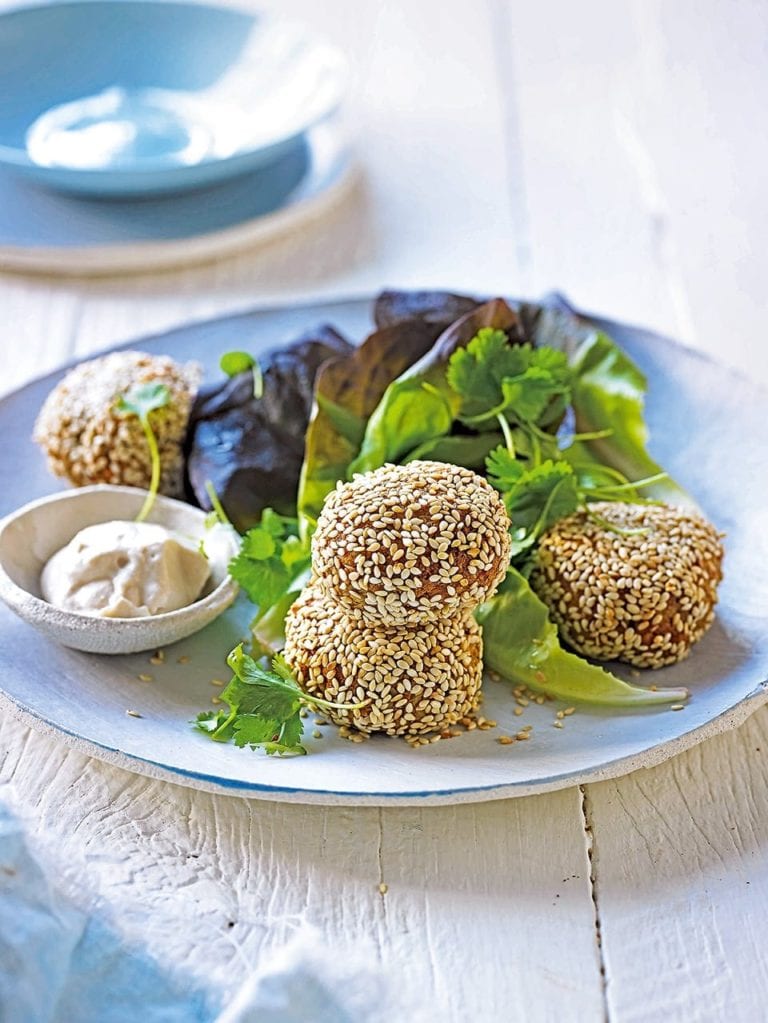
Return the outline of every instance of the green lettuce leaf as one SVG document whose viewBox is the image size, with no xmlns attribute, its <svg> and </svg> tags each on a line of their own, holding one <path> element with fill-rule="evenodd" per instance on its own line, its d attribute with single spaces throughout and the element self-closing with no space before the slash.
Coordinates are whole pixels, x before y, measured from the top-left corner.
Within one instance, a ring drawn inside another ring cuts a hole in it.
<svg viewBox="0 0 768 1023">
<path fill-rule="evenodd" d="M 453 353 L 465 347 L 486 326 L 502 332 L 515 339 L 519 332 L 518 316 L 503 300 L 495 299 L 476 308 L 444 331 L 426 354 L 391 383 L 368 420 L 360 452 L 350 467 L 348 475 L 373 470 L 388 462 L 396 462 L 419 446 L 443 437 L 449 432 L 461 409 L 462 398 L 450 385 L 447 378 L 448 363 Z"/>
<path fill-rule="evenodd" d="M 510 681 L 524 684 L 558 699 L 608 706 L 631 707 L 670 703 L 686 699 L 689 694 L 685 688 L 661 688 L 653 690 L 629 684 L 561 647 L 556 626 L 549 620 L 547 608 L 532 591 L 526 579 L 514 570 L 510 570 L 499 593 L 477 610 L 475 617 L 483 629 L 484 665 Z"/>
<path fill-rule="evenodd" d="M 647 382 L 642 372 L 607 334 L 580 320 L 575 313 L 559 308 L 526 309 L 525 318 L 534 344 L 551 346 L 566 354 L 573 373 L 572 396 L 576 434 L 587 434 L 608 431 L 608 436 L 575 442 L 562 453 L 578 471 L 588 473 L 591 466 L 607 465 L 633 482 L 664 472 L 647 452 L 648 430 L 644 415 L 644 405 Z M 688 494 L 668 476 L 642 491 L 644 497 L 675 503 L 694 504 Z"/>
<path fill-rule="evenodd" d="M 364 438 L 369 417 L 392 381 L 431 347 L 435 330 L 429 325 L 415 321 L 377 330 L 348 357 L 331 360 L 320 369 L 315 381 L 315 401 L 305 439 L 305 453 L 299 483 L 297 503 L 301 538 L 306 539 L 310 535 L 325 500 L 338 481 L 348 478 L 349 467 L 357 455 Z"/>
</svg>

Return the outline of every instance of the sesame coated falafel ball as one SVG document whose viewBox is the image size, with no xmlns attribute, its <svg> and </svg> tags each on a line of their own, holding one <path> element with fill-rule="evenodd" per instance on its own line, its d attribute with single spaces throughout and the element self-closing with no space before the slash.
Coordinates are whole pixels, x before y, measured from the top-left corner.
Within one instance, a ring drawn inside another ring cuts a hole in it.
<svg viewBox="0 0 768 1023">
<path fill-rule="evenodd" d="M 441 462 L 415 461 L 402 465 L 388 465 L 339 485 L 326 499 L 312 543 L 313 567 L 325 592 L 348 611 L 362 615 L 368 622 L 392 625 L 428 621 L 441 616 L 471 611 L 493 593 L 508 568 L 510 551 L 509 520 L 501 498 L 488 482 L 468 469 Z"/>
<path fill-rule="evenodd" d="M 656 668 L 683 660 L 713 622 L 717 585 L 722 576 L 723 549 L 716 529 L 700 516 L 680 507 L 603 502 L 590 505 L 590 510 L 610 525 L 606 527 L 582 510 L 560 521 L 541 538 L 530 582 L 534 590 L 546 604 L 563 637 L 577 652 L 601 660 L 619 659 L 639 667 Z"/>
<path fill-rule="evenodd" d="M 362 732 L 412 736 L 439 731 L 450 726 L 472 712 L 478 704 L 482 677 L 482 641 L 480 628 L 470 616 L 462 614 L 409 626 L 370 625 L 358 616 L 348 614 L 315 583 L 306 588 L 287 614 L 285 657 L 302 687 L 310 694 L 337 703 L 370 702 L 356 710 L 322 710 L 335 724 L 351 726 Z"/>
<path fill-rule="evenodd" d="M 46 453 L 50 470 L 76 486 L 105 483 L 148 488 L 151 477 L 151 457 L 141 424 L 136 416 L 122 416 L 114 410 L 116 400 L 137 385 L 158 383 L 167 385 L 170 395 L 167 405 L 154 411 L 151 420 L 160 455 L 162 493 L 177 496 L 182 492 L 183 457 L 182 448 L 191 407 L 199 385 L 201 370 L 197 363 L 180 365 L 168 356 L 156 356 L 134 351 L 121 351 L 81 363 L 69 372 L 48 396 L 41 409 L 34 427 L 33 438 Z"/>
</svg>

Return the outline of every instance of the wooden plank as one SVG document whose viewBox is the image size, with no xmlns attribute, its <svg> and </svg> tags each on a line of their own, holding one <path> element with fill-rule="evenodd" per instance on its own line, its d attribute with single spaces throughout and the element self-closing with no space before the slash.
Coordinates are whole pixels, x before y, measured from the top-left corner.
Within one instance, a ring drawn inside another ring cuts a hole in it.
<svg viewBox="0 0 768 1023">
<path fill-rule="evenodd" d="M 456 807 L 422 808 L 329 808 L 250 801 L 205 794 L 131 775 L 91 760 L 5 717 L 0 724 L 0 780 L 5 798 L 25 816 L 33 848 L 83 908 L 107 907 L 112 923 L 128 942 L 139 942 L 165 965 L 207 982 L 227 997 L 269 951 L 283 945 L 303 921 L 319 929 L 329 950 L 359 950 L 383 975 L 398 1019 L 464 1021 L 484 1018 L 555 1022 L 577 1005 L 581 1020 L 602 1018 L 602 997 L 587 858 L 577 789 L 534 798 Z"/>
<path fill-rule="evenodd" d="M 609 1019 L 627 1023 L 663 1020 L 673 1023 L 713 1023 L 726 1019 L 741 1023 L 764 1019 L 768 987 L 768 968 L 764 956 L 766 906 L 768 902 L 768 710 L 760 709 L 740 730 L 717 737 L 657 768 L 587 788 L 587 812 L 595 838 L 596 896 L 606 974 Z"/>
<path fill-rule="evenodd" d="M 714 0 L 668 4 L 660 0 L 635 0 L 630 5 L 588 0 L 580 4 L 511 4 L 498 0 L 507 24 L 507 104 L 512 110 L 525 193 L 531 266 L 528 275 L 534 295 L 557 286 L 583 307 L 648 325 L 768 380 L 768 356 L 761 341 L 764 303 L 764 239 L 768 230 L 768 205 L 763 201 L 760 168 L 768 164 L 768 137 L 757 129 L 768 84 L 764 47 L 768 31 L 768 7 L 748 0 L 737 0 L 725 10 Z"/>
</svg>

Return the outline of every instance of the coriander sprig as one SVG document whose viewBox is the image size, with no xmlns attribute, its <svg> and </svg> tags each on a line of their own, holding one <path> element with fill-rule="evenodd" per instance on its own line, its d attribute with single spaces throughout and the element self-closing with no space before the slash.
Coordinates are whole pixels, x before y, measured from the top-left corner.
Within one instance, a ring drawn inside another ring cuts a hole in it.
<svg viewBox="0 0 768 1023">
<path fill-rule="evenodd" d="M 151 460 L 151 471 L 150 484 L 147 495 L 135 520 L 140 523 L 146 519 L 153 505 L 159 489 L 161 473 L 160 455 L 157 440 L 149 418 L 152 412 L 168 405 L 170 400 L 170 390 L 166 384 L 155 382 L 149 382 L 142 384 L 136 384 L 115 401 L 114 408 L 121 417 L 135 415 L 139 420 L 146 438 Z"/>
<path fill-rule="evenodd" d="M 225 742 L 233 741 L 237 747 L 261 747 L 269 755 L 303 755 L 307 752 L 301 741 L 304 726 L 300 711 L 304 707 L 319 710 L 333 709 L 353 710 L 362 708 L 369 701 L 353 704 L 339 704 L 310 695 L 302 690 L 284 657 L 280 654 L 273 659 L 271 669 L 264 668 L 244 651 L 240 643 L 228 656 L 227 662 L 233 673 L 233 677 L 219 698 L 228 705 L 228 710 L 203 712 L 196 717 L 195 727 L 214 741 Z"/>
</svg>

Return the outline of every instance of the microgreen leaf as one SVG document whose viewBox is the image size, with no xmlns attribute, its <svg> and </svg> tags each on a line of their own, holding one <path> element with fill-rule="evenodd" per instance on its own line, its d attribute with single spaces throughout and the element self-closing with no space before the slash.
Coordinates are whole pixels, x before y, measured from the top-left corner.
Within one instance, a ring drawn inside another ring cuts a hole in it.
<svg viewBox="0 0 768 1023">
<path fill-rule="evenodd" d="M 260 365 L 256 359 L 248 353 L 240 351 L 231 351 L 221 356 L 220 367 L 227 376 L 232 377 L 251 370 L 253 375 L 253 394 L 256 399 L 262 397 L 264 382 Z"/>
<path fill-rule="evenodd" d="M 147 495 L 136 518 L 136 522 L 143 522 L 150 512 L 159 489 L 161 468 L 159 450 L 156 437 L 150 421 L 150 413 L 166 406 L 170 400 L 170 389 L 164 384 L 156 381 L 135 385 L 115 400 L 114 409 L 121 416 L 135 415 L 141 424 L 149 449 L 151 465 L 151 477 Z"/>
<path fill-rule="evenodd" d="M 142 421 L 146 420 L 151 412 L 166 406 L 170 399 L 170 391 L 167 385 L 156 381 L 135 385 L 117 399 L 115 403 L 115 409 L 122 415 L 134 415 Z"/>
</svg>

